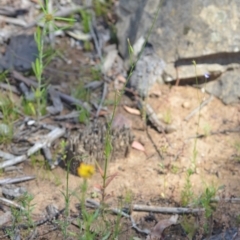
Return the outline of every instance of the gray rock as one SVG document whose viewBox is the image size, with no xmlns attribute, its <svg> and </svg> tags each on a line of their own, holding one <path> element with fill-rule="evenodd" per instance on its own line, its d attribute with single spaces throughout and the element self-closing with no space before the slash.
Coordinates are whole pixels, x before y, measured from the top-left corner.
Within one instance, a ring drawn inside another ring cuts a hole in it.
<svg viewBox="0 0 240 240">
<path fill-rule="evenodd" d="M 162 76 L 162 75 L 165 65 L 164 61 L 157 56 L 153 51 L 148 48 L 146 48 L 136 65 L 135 69 L 130 79 L 130 86 L 138 91 L 138 92 L 141 96 L 145 97 L 148 95 L 148 91 L 155 82 L 163 83 Z"/>
<path fill-rule="evenodd" d="M 206 84 L 205 88 L 207 92 L 216 96 L 222 100 L 225 104 L 235 103 L 239 103 L 240 101 L 240 69 L 238 69 L 238 70 L 226 72 L 222 74 L 222 75 L 218 81 L 214 81 L 207 84 Z"/>
<path fill-rule="evenodd" d="M 164 0 L 155 26 L 150 36 L 149 43 L 151 43 L 159 56 L 163 58 L 166 62 L 174 62 L 178 59 L 192 58 L 225 52 L 239 52 L 240 48 L 240 23 L 239 19 L 240 1 L 223 0 L 219 1 L 215 0 L 208 0 L 202 1 L 194 0 L 190 1 L 186 0 Z M 132 1 L 124 0 L 120 0 L 118 10 L 119 20 L 117 26 L 120 53 L 126 58 L 128 55 L 128 49 L 127 38 L 130 39 L 132 45 L 142 36 L 146 37 L 149 30 L 154 19 L 154 15 L 161 0 L 138 0 Z"/>
<path fill-rule="evenodd" d="M 28 192 L 27 191 L 26 188 L 22 187 L 19 187 L 15 185 L 11 184 L 7 184 L 2 187 L 2 192 L 3 196 L 7 198 L 8 199 L 14 199 L 19 197 L 23 195 Z"/>
<path fill-rule="evenodd" d="M 205 71 L 211 74 L 210 80 L 218 78 L 223 73 L 231 69 L 233 70 L 239 68 L 240 60 L 240 22 L 239 18 L 240 6 L 240 0 L 233 1 L 229 0 L 206 0 L 202 1 L 194 0 L 190 1 L 186 0 L 164 0 L 157 18 L 155 26 L 151 33 L 148 43 L 153 47 L 154 53 L 166 63 L 164 74 L 164 81 L 170 82 L 179 80 L 182 84 L 186 79 L 186 84 L 195 84 L 190 81 L 196 79 L 196 77 L 204 79 Z M 156 13 L 161 0 L 138 0 L 132 1 L 124 0 L 120 0 L 117 12 L 119 17 L 117 25 L 117 32 L 119 43 L 119 51 L 125 60 L 129 59 L 128 52 L 128 39 L 133 47 L 141 38 L 146 39 L 148 33 L 154 20 L 155 13 Z M 227 72 L 220 82 L 208 84 L 208 91 L 220 97 L 226 103 L 234 102 L 238 99 L 239 86 L 237 80 L 226 80 L 227 76 L 231 73 Z M 140 63 L 136 68 L 137 71 L 143 67 L 146 62 L 151 62 L 148 58 L 144 63 Z M 140 79 L 143 75 L 141 71 L 135 74 Z M 139 87 L 139 92 L 143 91 L 145 85 Z M 194 59 L 197 66 L 197 72 L 193 64 Z M 220 85 L 224 84 L 225 89 L 219 89 Z M 136 80 L 132 80 L 132 85 L 136 84 Z M 235 79 L 238 77 L 233 73 Z"/>
<path fill-rule="evenodd" d="M 236 228 L 231 228 L 227 230 L 224 230 L 223 232 L 212 236 L 204 239 L 205 240 L 224 240 L 222 239 L 227 240 L 234 240 L 232 239 L 239 240 L 240 238 L 240 237 L 238 233 L 238 229 Z"/>
<path fill-rule="evenodd" d="M 38 55 L 38 50 L 33 35 L 19 35 L 12 37 L 9 44 L 6 48 L 5 55 L 0 58 L 0 72 L 4 70 L 10 70 L 14 69 L 18 71 L 27 71 L 31 69 L 32 69 L 32 62 L 35 62 L 35 60 Z"/>
</svg>

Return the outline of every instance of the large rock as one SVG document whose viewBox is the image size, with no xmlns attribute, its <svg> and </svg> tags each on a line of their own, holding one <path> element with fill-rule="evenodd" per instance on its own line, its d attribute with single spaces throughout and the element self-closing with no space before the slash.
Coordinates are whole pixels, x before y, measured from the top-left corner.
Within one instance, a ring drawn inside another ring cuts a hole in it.
<svg viewBox="0 0 240 240">
<path fill-rule="evenodd" d="M 211 80 L 218 77 L 223 73 L 231 69 L 233 70 L 239 67 L 240 59 L 240 20 L 239 16 L 240 8 L 240 0 L 230 1 L 232 0 L 206 0 L 202 1 L 196 0 L 163 0 L 155 25 L 147 42 L 152 45 L 155 52 L 166 64 L 164 77 L 164 81 L 175 81 L 180 80 L 181 84 L 186 79 L 188 84 L 190 79 L 194 80 L 196 77 L 203 78 L 205 72 L 210 73 Z M 118 8 L 118 16 L 117 31 L 119 43 L 119 52 L 126 61 L 128 58 L 128 38 L 132 46 L 139 42 L 139 39 L 146 38 L 152 24 L 159 5 L 162 0 L 136 0 L 132 1 L 124 0 L 120 0 Z M 196 60 L 196 70 L 192 61 Z M 236 83 L 231 85 L 236 87 Z"/>
<path fill-rule="evenodd" d="M 240 70 L 236 69 L 235 71 L 228 71 L 222 74 L 218 81 L 214 81 L 209 83 L 205 86 L 207 92 L 216 96 L 222 100 L 225 104 L 235 103 L 239 103 L 240 101 Z"/>
<path fill-rule="evenodd" d="M 203 1 L 195 0 L 190 1 L 188 0 L 164 0 L 159 13 L 156 24 L 150 36 L 149 41 L 153 46 L 159 56 L 163 58 L 166 62 L 174 62 L 179 59 L 192 58 L 225 52 L 239 52 L 240 48 L 240 23 L 239 19 L 240 1 L 222 0 L 207 0 Z M 138 0 L 132 1 L 124 0 L 120 0 L 118 10 L 119 21 L 117 25 L 119 44 L 119 50 L 123 57 L 127 57 L 128 53 L 127 37 L 133 45 L 141 36 L 146 36 L 154 19 L 160 0 Z"/>
<path fill-rule="evenodd" d="M 36 43 L 34 37 L 34 35 L 26 35 L 20 34 L 22 35 L 17 35 L 13 37 L 9 40 L 9 43 L 6 48 L 5 53 L 6 54 L 1 57 L 0 55 L 0 72 L 4 71 L 5 70 L 10 70 L 14 69 L 18 71 L 28 71 L 32 69 L 32 63 L 36 61 L 35 60 L 38 55 L 38 51 Z"/>
</svg>

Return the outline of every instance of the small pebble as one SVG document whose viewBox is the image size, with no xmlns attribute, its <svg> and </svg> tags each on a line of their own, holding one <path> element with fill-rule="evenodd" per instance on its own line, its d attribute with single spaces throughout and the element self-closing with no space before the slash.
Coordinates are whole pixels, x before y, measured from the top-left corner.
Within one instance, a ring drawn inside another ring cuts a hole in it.
<svg viewBox="0 0 240 240">
<path fill-rule="evenodd" d="M 182 105 L 183 108 L 189 109 L 190 107 L 190 102 L 184 102 Z"/>
</svg>

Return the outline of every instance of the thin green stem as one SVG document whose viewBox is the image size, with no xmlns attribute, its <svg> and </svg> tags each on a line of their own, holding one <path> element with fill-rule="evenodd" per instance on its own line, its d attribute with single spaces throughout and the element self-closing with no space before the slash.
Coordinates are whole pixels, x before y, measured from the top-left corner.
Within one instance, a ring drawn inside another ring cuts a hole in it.
<svg viewBox="0 0 240 240">
<path fill-rule="evenodd" d="M 105 154 L 104 171 L 103 178 L 102 176 L 103 182 L 103 188 L 102 199 L 102 203 L 104 203 L 105 197 L 105 193 L 107 177 L 107 172 L 110 154 L 109 152 L 109 148 L 111 148 L 111 128 L 114 117 L 116 113 L 117 106 L 118 106 L 124 93 L 126 86 L 130 79 L 133 71 L 142 54 L 145 47 L 156 23 L 157 18 L 159 14 L 161 7 L 162 1 L 161 1 L 158 7 L 157 11 L 154 16 L 154 19 L 152 23 L 151 27 L 148 32 L 147 36 L 140 52 L 139 56 L 138 56 L 136 61 L 131 65 L 130 72 L 125 83 L 123 88 L 119 91 L 119 94 L 115 93 L 115 99 L 113 111 L 110 121 L 108 125 L 106 137 L 105 146 Z"/>
</svg>

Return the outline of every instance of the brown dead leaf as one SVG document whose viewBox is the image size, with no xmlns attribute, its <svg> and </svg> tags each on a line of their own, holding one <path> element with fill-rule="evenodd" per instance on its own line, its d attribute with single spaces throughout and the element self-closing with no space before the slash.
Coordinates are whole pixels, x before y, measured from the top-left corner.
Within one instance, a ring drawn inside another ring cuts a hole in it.
<svg viewBox="0 0 240 240">
<path fill-rule="evenodd" d="M 163 231 L 168 227 L 177 223 L 178 217 L 177 213 L 176 215 L 174 215 L 169 219 L 165 219 L 160 221 L 155 225 L 150 234 L 146 239 L 147 240 L 159 240 L 163 239 L 162 236 Z"/>
<path fill-rule="evenodd" d="M 126 83 L 126 78 L 121 75 L 118 75 L 117 78 L 118 81 L 122 83 Z"/>
<path fill-rule="evenodd" d="M 118 172 L 115 172 L 115 173 L 107 177 L 109 178 L 107 180 L 105 186 L 106 188 L 111 182 L 114 178 L 118 176 Z"/>
<path fill-rule="evenodd" d="M 103 178 L 104 174 L 104 172 L 102 168 L 100 166 L 96 160 L 95 162 L 96 166 L 102 178 Z"/>
<path fill-rule="evenodd" d="M 137 150 L 145 152 L 145 148 L 144 147 L 141 143 L 137 141 L 133 141 L 132 146 L 131 144 L 132 148 L 133 148 Z"/>
<path fill-rule="evenodd" d="M 137 115 L 141 115 L 140 111 L 137 109 L 126 106 L 123 106 L 126 111 L 131 114 Z"/>
<path fill-rule="evenodd" d="M 131 129 L 132 125 L 131 119 L 130 121 L 128 118 L 121 114 L 118 114 L 114 117 L 111 128 L 114 129 L 120 129 L 124 127 L 124 128 Z"/>
</svg>

